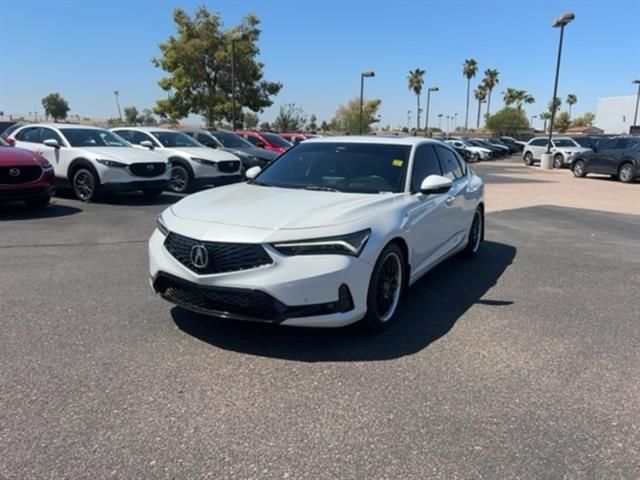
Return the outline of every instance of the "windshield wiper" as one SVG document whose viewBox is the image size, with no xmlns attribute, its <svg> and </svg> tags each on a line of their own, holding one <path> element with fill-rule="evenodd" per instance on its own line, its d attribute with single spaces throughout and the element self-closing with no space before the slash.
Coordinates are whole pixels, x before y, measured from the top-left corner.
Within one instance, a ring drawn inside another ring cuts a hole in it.
<svg viewBox="0 0 640 480">
<path fill-rule="evenodd" d="M 304 187 L 305 190 L 318 191 L 339 192 L 341 191 L 337 189 L 332 187 L 315 185 L 309 185 Z"/>
</svg>

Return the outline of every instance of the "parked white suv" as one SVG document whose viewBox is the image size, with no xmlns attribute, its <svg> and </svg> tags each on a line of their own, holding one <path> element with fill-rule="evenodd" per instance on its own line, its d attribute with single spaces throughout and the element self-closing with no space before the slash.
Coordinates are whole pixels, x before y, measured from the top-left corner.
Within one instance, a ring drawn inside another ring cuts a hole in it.
<svg viewBox="0 0 640 480">
<path fill-rule="evenodd" d="M 142 191 L 146 197 L 158 196 L 167 187 L 170 177 L 170 171 L 168 163 L 164 158 L 152 152 L 142 151 L 134 148 L 120 137 L 105 129 L 89 126 L 69 124 L 27 124 L 14 131 L 10 136 L 17 147 L 37 152 L 44 157 L 53 165 L 56 179 L 59 183 L 70 185 L 76 197 L 83 201 L 92 201 L 100 191 Z"/>
<path fill-rule="evenodd" d="M 237 182 L 243 180 L 241 160 L 234 154 L 221 150 L 215 150 L 201 144 L 183 132 L 155 127 L 123 127 L 111 129 L 138 148 L 149 149 L 162 155 L 171 163 L 171 180 L 168 188 L 177 193 L 183 193 L 188 192 L 199 186 L 210 185 L 216 186 Z"/>
<path fill-rule="evenodd" d="M 590 149 L 580 146 L 576 141 L 569 137 L 553 137 L 550 151 L 554 154 L 553 161 L 554 168 L 561 168 L 566 165 L 570 165 L 574 159 L 578 154 L 590 151 Z M 535 161 L 540 161 L 542 154 L 547 153 L 548 137 L 533 137 L 525 146 L 523 152 L 523 160 L 526 165 L 533 165 Z"/>
<path fill-rule="evenodd" d="M 471 157 L 474 161 L 485 160 L 489 159 L 491 156 L 491 151 L 488 149 L 471 145 L 463 140 L 450 139 L 444 142 L 447 143 L 457 148 L 470 152 Z"/>
</svg>

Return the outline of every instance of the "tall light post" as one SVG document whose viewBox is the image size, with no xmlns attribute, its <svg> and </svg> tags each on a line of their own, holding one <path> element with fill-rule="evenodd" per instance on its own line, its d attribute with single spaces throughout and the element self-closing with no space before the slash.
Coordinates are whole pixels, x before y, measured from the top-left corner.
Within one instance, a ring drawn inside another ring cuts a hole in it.
<svg viewBox="0 0 640 480">
<path fill-rule="evenodd" d="M 438 127 L 441 133 L 442 131 L 442 120 L 443 114 L 441 113 L 437 115 L 439 120 Z"/>
<path fill-rule="evenodd" d="M 553 24 L 553 28 L 560 28 L 560 34 L 558 52 L 555 78 L 552 102 L 554 102 L 557 96 L 557 92 L 559 76 L 564 30 L 565 26 L 575 19 L 575 14 L 571 12 L 567 12 L 556 18 Z M 547 145 L 546 158 L 544 155 L 541 159 L 541 168 L 546 169 L 551 169 L 553 166 L 553 161 L 551 151 L 551 144 L 554 121 L 557 108 L 552 108 L 551 115 L 549 133 Z"/>
<path fill-rule="evenodd" d="M 452 128 L 455 134 L 457 119 L 458 113 L 456 112 L 453 117 Z"/>
<path fill-rule="evenodd" d="M 430 100 L 430 96 L 431 92 L 435 92 L 439 91 L 439 87 L 435 86 L 428 88 L 427 93 L 426 113 L 425 124 L 425 135 L 424 133 L 425 138 L 427 137 L 429 129 L 429 116 Z M 430 133 L 429 136 L 431 136 Z"/>
<path fill-rule="evenodd" d="M 370 70 L 368 71 L 361 72 L 360 99 L 359 125 L 359 134 L 362 135 L 363 131 L 363 112 L 364 90 L 364 78 L 370 78 L 375 76 L 375 73 Z"/>
<path fill-rule="evenodd" d="M 640 79 L 636 79 L 632 81 L 632 84 L 636 84 L 638 85 L 638 89 L 634 117 L 633 126 L 634 128 L 637 124 L 638 111 L 640 102 Z"/>
<path fill-rule="evenodd" d="M 410 133 L 411 130 L 411 110 L 407 110 L 407 128 Z"/>
<path fill-rule="evenodd" d="M 123 123 L 123 119 L 119 102 L 119 91 L 115 90 L 117 91 L 114 91 L 115 98 L 118 112 L 121 125 Z"/>
<path fill-rule="evenodd" d="M 236 130 L 237 126 L 236 119 L 236 86 L 235 63 L 235 46 L 236 42 L 242 40 L 246 38 L 246 34 L 243 32 L 234 32 L 231 37 L 231 69 L 232 91 L 232 130 Z"/>
<path fill-rule="evenodd" d="M 446 136 L 449 136 L 450 130 L 450 121 L 452 117 L 449 115 L 446 116 L 447 120 L 447 129 Z"/>
</svg>

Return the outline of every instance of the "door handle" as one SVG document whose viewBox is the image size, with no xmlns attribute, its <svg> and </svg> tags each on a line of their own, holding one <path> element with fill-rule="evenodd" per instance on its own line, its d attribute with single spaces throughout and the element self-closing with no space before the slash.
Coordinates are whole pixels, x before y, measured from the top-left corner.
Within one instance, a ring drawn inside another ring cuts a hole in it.
<svg viewBox="0 0 640 480">
<path fill-rule="evenodd" d="M 445 201 L 445 202 L 447 205 L 451 205 L 455 200 L 455 197 L 448 197 Z"/>
</svg>

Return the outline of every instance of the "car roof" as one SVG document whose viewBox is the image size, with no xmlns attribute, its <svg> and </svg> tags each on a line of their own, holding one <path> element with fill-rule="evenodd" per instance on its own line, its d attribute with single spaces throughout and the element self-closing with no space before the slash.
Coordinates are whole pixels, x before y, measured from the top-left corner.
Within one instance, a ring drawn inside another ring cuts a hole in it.
<svg viewBox="0 0 640 480">
<path fill-rule="evenodd" d="M 322 137 L 309 139 L 304 142 L 305 144 L 314 143 L 343 143 L 366 144 L 395 145 L 415 146 L 424 143 L 428 143 L 441 145 L 444 143 L 438 140 L 420 137 L 414 137 L 410 136 L 404 137 L 391 137 L 369 136 L 335 136 L 333 137 Z"/>
<path fill-rule="evenodd" d="M 171 129 L 158 127 L 136 126 L 125 126 L 121 127 L 115 127 L 111 130 L 120 130 L 124 129 L 131 130 L 135 130 L 147 132 L 179 132 L 182 130 L 175 129 Z"/>
<path fill-rule="evenodd" d="M 28 123 L 21 126 L 22 127 L 44 127 L 60 129 L 61 128 L 89 129 L 96 129 L 105 130 L 105 128 L 99 126 L 78 124 L 68 123 Z"/>
</svg>

